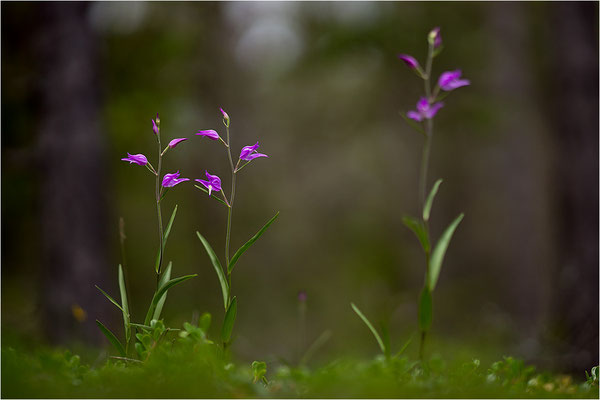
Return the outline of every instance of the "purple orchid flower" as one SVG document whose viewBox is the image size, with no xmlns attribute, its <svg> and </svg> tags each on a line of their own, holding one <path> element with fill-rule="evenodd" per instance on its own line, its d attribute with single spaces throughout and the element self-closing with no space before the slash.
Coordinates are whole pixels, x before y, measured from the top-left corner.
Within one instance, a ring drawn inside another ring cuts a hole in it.
<svg viewBox="0 0 600 400">
<path fill-rule="evenodd" d="M 127 158 L 123 158 L 120 160 L 124 161 L 128 161 L 131 163 L 129 164 L 134 163 L 141 166 L 145 166 L 148 162 L 147 157 L 142 154 L 137 154 L 133 155 L 127 152 L 128 156 Z"/>
<path fill-rule="evenodd" d="M 170 148 L 174 148 L 176 146 L 181 142 L 189 139 L 185 138 L 177 138 L 172 140 L 171 140 L 168 145 Z"/>
<path fill-rule="evenodd" d="M 416 107 L 416 111 L 411 111 L 407 112 L 407 117 L 420 122 L 424 119 L 432 119 L 443 105 L 441 102 L 430 104 L 426 97 L 422 97 L 417 103 Z"/>
<path fill-rule="evenodd" d="M 156 122 L 153 118 L 152 120 L 152 124 L 154 126 L 152 127 L 154 134 L 158 135 L 159 129 L 157 123 L 159 124 L 160 119 L 159 118 L 158 114 L 157 112 Z"/>
<path fill-rule="evenodd" d="M 439 48 L 442 44 L 442 40 L 440 31 L 440 27 L 435 27 L 430 31 L 429 36 L 429 37 L 431 41 L 432 39 L 434 48 Z"/>
<path fill-rule="evenodd" d="M 218 176 L 209 174 L 205 169 L 205 174 L 207 178 L 207 180 L 196 179 L 194 180 L 200 183 L 208 189 L 208 193 L 210 197 L 212 191 L 218 192 L 221 191 L 221 180 Z"/>
<path fill-rule="evenodd" d="M 231 120 L 230 119 L 228 115 L 223 109 L 223 108 L 220 107 L 220 110 L 223 115 L 223 118 L 227 121 Z"/>
<path fill-rule="evenodd" d="M 200 130 L 200 131 L 196 133 L 196 135 L 205 136 L 213 140 L 217 140 L 220 138 L 218 134 L 215 130 Z"/>
<path fill-rule="evenodd" d="M 461 70 L 456 70 L 454 71 L 448 71 L 441 74 L 438 81 L 438 84 L 441 89 L 445 91 L 451 91 L 460 87 L 470 85 L 470 81 L 465 79 L 460 79 L 462 73 Z"/>
<path fill-rule="evenodd" d="M 165 174 L 165 175 L 162 182 L 162 186 L 168 188 L 173 187 L 178 184 L 190 180 L 189 178 L 179 178 L 180 174 L 178 170 L 177 172 L 170 174 Z"/>
<path fill-rule="evenodd" d="M 404 62 L 409 68 L 414 69 L 418 69 L 421 67 L 420 66 L 417 60 L 413 57 L 409 55 L 405 54 L 398 54 L 398 58 Z"/>
<path fill-rule="evenodd" d="M 250 161 L 256 158 L 263 157 L 268 157 L 268 155 L 260 153 L 259 154 L 256 150 L 259 146 L 259 142 L 257 141 L 255 145 L 243 147 L 240 154 L 240 158 L 241 160 Z"/>
</svg>

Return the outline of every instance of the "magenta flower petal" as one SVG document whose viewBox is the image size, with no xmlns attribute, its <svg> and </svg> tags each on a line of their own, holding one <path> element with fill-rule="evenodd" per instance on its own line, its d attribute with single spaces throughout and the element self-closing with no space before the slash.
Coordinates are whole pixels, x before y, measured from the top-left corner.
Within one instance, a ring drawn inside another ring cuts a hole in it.
<svg viewBox="0 0 600 400">
<path fill-rule="evenodd" d="M 423 118 L 418 112 L 414 111 L 410 111 L 408 112 L 407 113 L 407 117 L 416 121 L 420 122 L 424 119 Z"/>
<path fill-rule="evenodd" d="M 165 174 L 165 175 L 162 182 L 162 186 L 165 187 L 172 187 L 180 183 L 191 180 L 188 178 L 179 178 L 180 174 L 178 170 L 177 172 L 170 174 Z"/>
<path fill-rule="evenodd" d="M 209 174 L 205 169 L 205 174 L 207 178 L 207 180 L 197 179 L 194 180 L 200 183 L 207 188 L 209 192 L 209 196 L 211 195 L 212 191 L 216 191 L 217 192 L 221 191 L 221 180 L 218 176 Z"/>
<path fill-rule="evenodd" d="M 152 127 L 154 134 L 158 134 L 158 127 L 154 119 L 152 119 L 152 123 L 153 127 Z M 158 118 L 158 113 L 157 115 L 157 120 Z"/>
<path fill-rule="evenodd" d="M 429 108 L 429 102 L 426 97 L 421 97 L 416 106 L 418 112 L 422 114 Z"/>
<path fill-rule="evenodd" d="M 217 140 L 220 138 L 218 134 L 215 130 L 202 130 L 198 132 L 197 131 L 196 135 L 205 136 L 213 140 Z"/>
<path fill-rule="evenodd" d="M 177 138 L 172 140 L 171 140 L 168 145 L 170 148 L 174 148 L 178 144 L 183 141 L 188 140 L 187 138 Z"/>
<path fill-rule="evenodd" d="M 240 158 L 241 160 L 250 161 L 259 157 L 269 157 L 265 154 L 264 154 L 256 152 L 256 150 L 259 146 L 259 142 L 256 142 L 256 144 L 251 146 L 246 146 L 242 148 L 239 159 Z"/>
<path fill-rule="evenodd" d="M 256 152 L 247 156 L 245 159 L 246 160 L 250 161 L 256 158 L 263 157 L 267 157 L 268 159 L 268 155 L 261 153 Z"/>
<path fill-rule="evenodd" d="M 424 112 L 424 117 L 427 119 L 431 119 L 435 116 L 439 109 L 443 107 L 444 104 L 440 102 L 439 102 L 431 105 L 429 109 Z"/>
<path fill-rule="evenodd" d="M 405 54 L 398 54 L 398 58 L 404 62 L 409 68 L 414 69 L 418 68 L 420 67 L 418 61 L 413 57 L 409 55 Z"/>
<path fill-rule="evenodd" d="M 129 157 L 120 159 L 123 161 L 128 161 L 131 163 L 129 164 L 134 163 L 141 166 L 145 166 L 148 162 L 147 157 L 142 154 L 137 154 L 133 155 L 127 152 L 128 156 Z"/>
<path fill-rule="evenodd" d="M 448 71 L 441 74 L 438 80 L 438 84 L 441 89 L 445 91 L 450 91 L 460 87 L 470 85 L 470 80 L 460 79 L 462 74 L 461 70 L 456 70 L 454 71 Z"/>
</svg>

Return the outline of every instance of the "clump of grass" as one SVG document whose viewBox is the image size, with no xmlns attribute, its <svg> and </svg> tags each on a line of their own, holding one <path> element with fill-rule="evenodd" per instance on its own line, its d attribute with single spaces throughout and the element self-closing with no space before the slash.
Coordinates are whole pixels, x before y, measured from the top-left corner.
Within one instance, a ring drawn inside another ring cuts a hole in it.
<svg viewBox="0 0 600 400">
<path fill-rule="evenodd" d="M 39 349 L 34 352 L 25 352 L 8 347 L 2 348 L 2 397 L 21 398 L 57 397 L 150 398 L 239 398 L 351 397 L 430 398 L 436 397 L 531 398 L 598 398 L 597 367 L 589 372 L 587 381 L 577 383 L 571 376 L 537 372 L 535 367 L 525 365 L 523 361 L 508 357 L 484 367 L 478 360 L 447 362 L 441 358 L 433 356 L 424 364 L 404 356 L 388 360 L 383 355 L 371 360 L 343 358 L 313 369 L 304 366 L 296 367 L 256 362 L 251 364 L 235 362 L 218 346 L 211 345 L 203 335 L 192 326 L 177 333 L 169 333 L 166 339 L 157 346 L 145 362 L 129 362 L 112 358 L 106 359 L 96 366 L 84 365 L 78 356 L 68 351 L 53 349 Z"/>
</svg>

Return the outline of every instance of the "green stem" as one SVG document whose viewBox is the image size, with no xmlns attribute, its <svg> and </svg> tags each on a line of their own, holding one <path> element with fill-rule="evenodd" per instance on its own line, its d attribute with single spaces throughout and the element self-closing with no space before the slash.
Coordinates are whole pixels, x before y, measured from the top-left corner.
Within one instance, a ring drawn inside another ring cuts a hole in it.
<svg viewBox="0 0 600 400">
<path fill-rule="evenodd" d="M 226 236 L 225 249 L 225 256 L 227 273 L 228 283 L 230 288 L 229 293 L 228 304 L 231 299 L 231 274 L 229 270 L 229 252 L 231 232 L 231 224 L 233 207 L 234 203 L 236 182 L 236 171 L 234 166 L 232 157 L 231 152 L 230 139 L 229 128 L 227 125 L 226 129 L 227 133 L 227 147 L 228 159 L 230 164 L 231 172 L 231 192 L 229 201 Z"/>
<path fill-rule="evenodd" d="M 159 245 L 159 264 L 157 274 L 157 290 L 158 286 L 162 269 L 163 253 L 163 234 L 164 236 L 160 201 L 161 203 L 160 188 L 160 176 L 162 165 L 162 159 L 163 155 L 161 146 L 160 133 L 160 127 L 159 127 L 157 135 L 158 153 L 159 157 L 156 175 L 156 187 L 155 191 L 156 199 L 156 205 L 158 221 Z"/>
<path fill-rule="evenodd" d="M 424 358 L 424 346 L 427 332 L 425 331 L 421 331 L 421 335 L 419 349 L 419 358 L 422 365 Z"/>
</svg>

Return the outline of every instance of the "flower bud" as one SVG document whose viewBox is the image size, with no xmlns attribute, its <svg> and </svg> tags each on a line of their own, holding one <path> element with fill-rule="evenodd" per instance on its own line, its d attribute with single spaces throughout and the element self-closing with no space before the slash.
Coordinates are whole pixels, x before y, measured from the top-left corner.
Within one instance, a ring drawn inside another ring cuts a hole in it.
<svg viewBox="0 0 600 400">
<path fill-rule="evenodd" d="M 221 108 L 220 109 L 220 110 L 223 115 L 223 122 L 226 127 L 229 127 L 230 121 L 230 119 L 227 113 Z"/>
<path fill-rule="evenodd" d="M 434 46 L 434 48 L 438 48 L 442 43 L 441 35 L 439 27 L 435 27 L 429 32 L 428 37 L 428 43 Z"/>
</svg>

